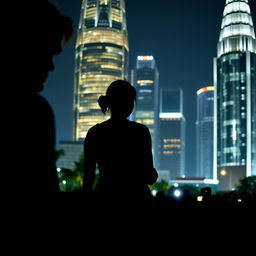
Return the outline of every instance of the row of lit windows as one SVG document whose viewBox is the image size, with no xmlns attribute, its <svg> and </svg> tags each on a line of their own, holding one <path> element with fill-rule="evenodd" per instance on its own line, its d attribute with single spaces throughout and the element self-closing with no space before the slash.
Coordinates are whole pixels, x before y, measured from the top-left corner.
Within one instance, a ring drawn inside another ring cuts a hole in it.
<svg viewBox="0 0 256 256">
<path fill-rule="evenodd" d="M 93 8 L 87 8 L 85 14 L 84 19 L 95 19 L 96 15 L 97 8 L 95 7 L 91 7 Z"/>
<path fill-rule="evenodd" d="M 181 148 L 181 145 L 179 144 L 165 144 L 162 146 L 164 149 L 169 148 Z"/>
<path fill-rule="evenodd" d="M 110 43 L 114 44 L 119 45 L 126 48 L 127 50 L 129 49 L 128 44 L 128 40 L 126 35 L 124 34 L 126 33 L 119 33 L 115 30 L 107 29 L 102 29 L 96 28 L 98 29 L 88 31 L 83 34 L 80 40 L 82 40 L 77 44 L 82 44 L 97 43 L 101 42 L 102 43 Z"/>
<path fill-rule="evenodd" d="M 90 111 L 91 110 L 95 109 L 99 109 L 99 105 L 98 104 L 96 100 L 96 102 L 94 101 L 89 101 L 88 98 L 85 102 L 84 106 L 85 105 L 86 106 L 81 107 L 81 106 L 77 108 L 80 113 L 86 113 Z"/>
<path fill-rule="evenodd" d="M 180 143 L 181 141 L 181 139 L 163 139 L 162 141 L 165 143 L 171 143 L 169 142 L 174 143 Z"/>
<path fill-rule="evenodd" d="M 239 12 L 245 12 L 249 14 L 250 14 L 250 8 L 248 4 L 248 3 L 243 2 L 239 1 L 233 2 L 235 1 L 231 2 L 225 7 L 224 12 L 224 16 L 230 13 Z"/>
<path fill-rule="evenodd" d="M 92 88 L 87 88 L 83 90 L 83 94 L 91 94 L 93 93 L 98 94 L 103 93 L 104 95 L 107 86 L 107 84 L 104 88 L 103 86 Z"/>
<path fill-rule="evenodd" d="M 221 30 L 220 39 L 221 40 L 225 38 L 234 36 L 235 35 L 242 35 L 251 37 L 255 38 L 254 29 L 254 28 L 248 25 L 242 24 L 235 24 L 223 28 L 225 29 Z"/>
<path fill-rule="evenodd" d="M 111 53 L 110 54 L 108 53 L 103 54 L 105 53 L 101 54 L 94 54 L 93 56 L 91 55 L 87 55 L 83 57 L 82 61 L 92 62 L 95 61 L 101 62 L 106 61 L 110 62 L 113 61 L 121 61 L 123 60 L 123 56 L 118 54 L 119 55 Z"/>
<path fill-rule="evenodd" d="M 84 56 L 88 56 L 90 54 L 95 57 L 96 56 L 101 57 L 102 55 L 107 56 L 113 56 L 120 55 L 124 55 L 123 51 L 120 48 L 120 46 L 114 47 L 107 46 L 105 45 L 100 48 L 97 46 L 92 45 L 94 46 L 89 45 L 91 46 L 84 46 L 83 50 L 83 54 Z"/>
<path fill-rule="evenodd" d="M 224 147 L 223 149 L 223 153 L 226 154 L 230 154 L 230 153 L 240 156 L 241 154 L 240 147 L 234 147 L 236 148 L 232 147 Z"/>
<path fill-rule="evenodd" d="M 171 155 L 176 154 L 180 155 L 182 153 L 179 151 L 170 151 L 166 150 L 162 152 L 164 155 Z"/>
<path fill-rule="evenodd" d="M 154 117 L 154 112 L 152 111 L 138 110 L 136 110 L 136 117 L 141 118 L 148 118 L 153 119 Z"/>
<path fill-rule="evenodd" d="M 228 82 L 237 81 L 241 81 L 239 82 L 245 83 L 245 77 L 240 73 L 242 72 L 234 72 L 236 73 L 231 73 L 223 74 L 223 79 L 225 83 Z"/>
<path fill-rule="evenodd" d="M 90 51 L 86 50 L 83 54 L 83 59 L 93 58 L 97 58 L 101 59 L 104 58 L 108 58 L 113 59 L 111 58 L 117 59 L 115 58 L 122 59 L 124 55 L 124 52 L 123 52 L 118 49 L 117 48 L 114 52 L 113 49 L 111 52 L 110 50 L 98 52 L 93 49 L 90 49 Z"/>
<path fill-rule="evenodd" d="M 94 63 L 93 64 L 93 65 L 88 64 L 84 64 L 83 67 L 84 69 L 88 68 L 87 69 L 91 68 L 94 69 L 98 68 L 99 70 L 99 68 L 104 69 L 110 69 L 122 71 L 123 69 L 123 67 L 117 64 L 120 64 L 118 63 L 109 62 L 104 63 L 100 62 L 96 62 Z"/>
<path fill-rule="evenodd" d="M 162 122 L 163 121 L 180 121 L 183 119 L 179 118 L 160 118 Z"/>
<path fill-rule="evenodd" d="M 103 87 L 105 88 L 105 86 L 110 84 L 112 81 L 117 80 L 111 76 L 111 77 L 108 76 L 107 78 L 99 79 L 95 79 L 91 78 L 87 79 L 86 80 L 82 79 L 81 80 L 80 86 L 81 88 L 80 92 L 84 92 L 88 89 L 95 88 L 93 87 L 99 88 L 99 89 Z"/>
<path fill-rule="evenodd" d="M 122 67 L 115 65 L 111 64 L 113 65 L 108 64 L 108 66 L 106 63 L 105 65 L 101 65 L 100 67 L 106 69 L 111 69 L 118 70 L 122 71 L 124 69 Z"/>
<path fill-rule="evenodd" d="M 120 77 L 115 76 L 117 77 L 110 76 L 105 74 L 100 71 L 97 71 L 93 72 L 89 72 L 83 73 L 81 74 L 81 78 L 85 79 L 87 82 L 87 79 L 91 79 L 95 81 L 100 80 L 100 81 L 102 80 L 106 80 L 116 78 L 118 79 Z"/>
<path fill-rule="evenodd" d="M 141 123 L 147 125 L 153 125 L 154 124 L 154 120 L 152 119 L 137 119 L 136 117 L 136 122 Z"/>
<path fill-rule="evenodd" d="M 109 0 L 100 0 L 100 5 L 108 5 Z"/>
<path fill-rule="evenodd" d="M 137 84 L 139 84 L 141 86 L 150 85 L 148 84 L 152 84 L 155 82 L 152 80 L 137 80 Z"/>
<path fill-rule="evenodd" d="M 114 8 L 112 8 L 112 20 L 116 21 L 117 22 L 122 23 L 123 21 L 122 11 Z"/>
<path fill-rule="evenodd" d="M 230 14 L 224 17 L 222 23 L 222 28 L 223 28 L 228 25 L 236 23 L 240 23 L 249 24 L 251 26 L 253 26 L 253 24 L 251 16 L 246 13 L 230 13 Z"/>
</svg>

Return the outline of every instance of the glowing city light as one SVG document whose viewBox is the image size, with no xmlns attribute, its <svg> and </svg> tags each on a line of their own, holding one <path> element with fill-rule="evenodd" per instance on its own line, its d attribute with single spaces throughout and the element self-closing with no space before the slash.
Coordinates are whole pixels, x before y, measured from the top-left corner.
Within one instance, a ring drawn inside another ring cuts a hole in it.
<svg viewBox="0 0 256 256">
<path fill-rule="evenodd" d="M 174 190 L 174 196 L 178 198 L 180 197 L 182 193 L 181 192 L 179 189 L 175 189 L 177 190 Z"/>
<path fill-rule="evenodd" d="M 227 175 L 227 171 L 223 169 L 223 170 L 220 171 L 220 175 L 222 176 L 226 176 Z"/>
</svg>

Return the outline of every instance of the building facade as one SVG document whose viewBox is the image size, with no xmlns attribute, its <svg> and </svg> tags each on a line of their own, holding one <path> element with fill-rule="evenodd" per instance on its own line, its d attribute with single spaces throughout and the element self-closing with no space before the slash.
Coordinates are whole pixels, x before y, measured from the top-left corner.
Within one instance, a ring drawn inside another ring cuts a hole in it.
<svg viewBox="0 0 256 256">
<path fill-rule="evenodd" d="M 255 33 L 248 0 L 227 0 L 225 6 L 218 45 L 218 54 L 214 61 L 214 86 L 216 87 L 214 109 L 215 114 L 214 137 L 215 144 L 214 151 L 214 176 L 219 178 L 220 183 L 220 189 L 233 189 L 242 177 L 256 175 L 256 131 L 255 129 L 256 119 L 256 44 Z"/>
<path fill-rule="evenodd" d="M 159 113 L 157 124 L 157 131 L 156 138 L 157 140 L 155 152 L 156 154 L 156 166 L 159 171 L 170 171 L 170 179 L 175 179 L 176 177 L 180 177 L 185 174 L 185 118 L 183 114 L 183 93 L 181 89 L 177 89 L 161 88 L 160 91 L 159 108 L 160 106 Z"/>
<path fill-rule="evenodd" d="M 214 105 L 214 86 L 208 86 L 202 88 L 197 91 L 197 110 L 196 133 L 196 143 L 197 153 L 196 151 L 197 162 L 196 177 L 203 177 L 207 179 L 213 179 L 213 143 L 214 113 L 213 109 Z"/>
<path fill-rule="evenodd" d="M 64 151 L 64 156 L 60 157 L 60 158 L 57 163 L 57 167 L 60 168 L 64 168 L 72 170 L 76 169 L 75 168 L 75 162 L 78 162 L 79 160 L 83 155 L 84 148 L 83 147 L 83 141 L 60 141 L 59 144 L 60 144 L 60 148 Z"/>
<path fill-rule="evenodd" d="M 132 82 L 135 87 L 137 92 L 137 96 L 135 108 L 133 117 L 136 122 L 146 125 L 149 129 L 151 135 L 152 141 L 152 146 L 155 142 L 154 132 L 156 129 L 156 121 L 158 110 L 158 105 L 159 89 L 158 85 L 159 75 L 156 65 L 155 60 L 153 56 L 137 56 L 136 67 L 133 72 L 132 76 L 133 80 Z"/>
<path fill-rule="evenodd" d="M 104 95 L 109 84 L 115 80 L 120 79 L 128 80 L 128 54 L 129 50 L 128 41 L 128 36 L 126 24 L 126 19 L 125 4 L 124 0 L 83 0 L 81 8 L 81 13 L 77 35 L 75 54 L 74 89 L 74 93 L 73 108 L 74 112 L 73 125 L 73 140 L 80 140 L 84 139 L 89 128 L 98 123 L 106 120 L 106 116 L 101 113 L 97 101 L 100 95 Z"/>
</svg>

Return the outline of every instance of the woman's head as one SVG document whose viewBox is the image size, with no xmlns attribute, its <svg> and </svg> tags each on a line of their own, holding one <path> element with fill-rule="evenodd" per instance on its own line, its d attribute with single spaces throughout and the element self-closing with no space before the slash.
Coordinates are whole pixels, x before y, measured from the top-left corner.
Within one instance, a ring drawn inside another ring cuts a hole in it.
<svg viewBox="0 0 256 256">
<path fill-rule="evenodd" d="M 99 105 L 101 109 L 104 114 L 109 110 L 112 114 L 113 115 L 126 118 L 131 114 L 134 107 L 134 102 L 136 99 L 136 91 L 134 87 L 128 82 L 124 80 L 117 80 L 113 82 L 112 82 L 107 89 L 106 94 L 105 96 L 100 96 L 98 100 Z"/>
</svg>

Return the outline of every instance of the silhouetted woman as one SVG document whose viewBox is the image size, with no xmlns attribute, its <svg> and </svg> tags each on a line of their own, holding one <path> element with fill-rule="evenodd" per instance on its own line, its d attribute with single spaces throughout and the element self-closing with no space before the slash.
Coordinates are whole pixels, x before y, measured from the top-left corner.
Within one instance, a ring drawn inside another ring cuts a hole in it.
<svg viewBox="0 0 256 256">
<path fill-rule="evenodd" d="M 151 137 L 148 128 L 143 125 L 127 119 L 133 111 L 134 105 L 136 98 L 136 90 L 131 84 L 123 80 L 118 80 L 111 83 L 107 89 L 105 96 L 99 96 L 98 103 L 103 113 L 110 112 L 112 116 L 107 120 L 90 128 L 84 142 L 84 158 L 85 162 L 84 169 L 84 181 L 83 179 L 84 191 L 88 194 L 93 193 L 94 197 L 105 203 L 110 201 L 119 202 L 126 202 L 130 200 L 132 202 L 150 199 L 151 195 L 148 185 L 154 184 L 157 179 L 157 173 L 153 165 L 151 146 Z M 98 166 L 99 176 L 95 189 L 93 189 L 94 185 L 96 166 Z"/>
</svg>

